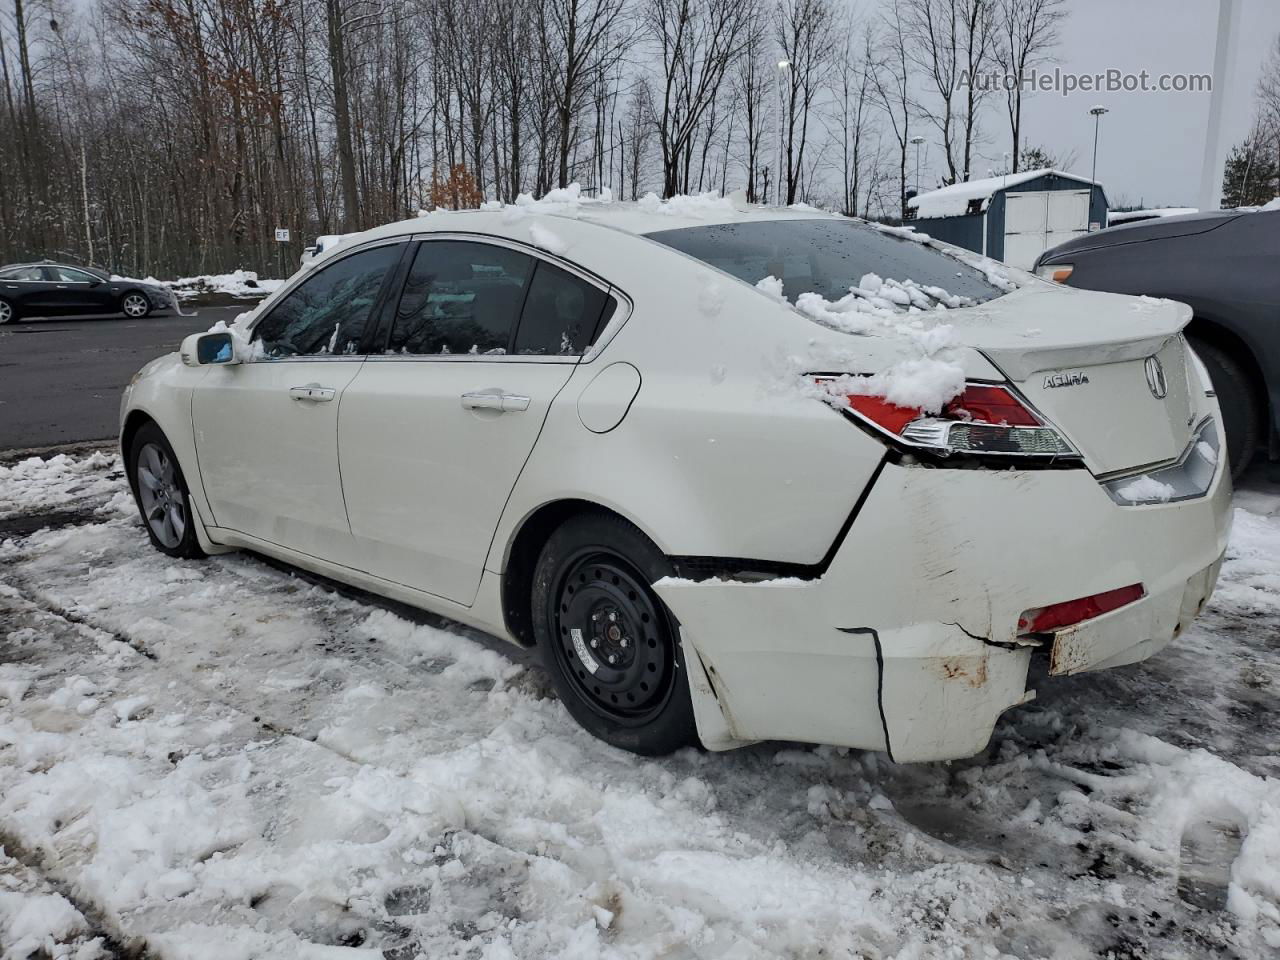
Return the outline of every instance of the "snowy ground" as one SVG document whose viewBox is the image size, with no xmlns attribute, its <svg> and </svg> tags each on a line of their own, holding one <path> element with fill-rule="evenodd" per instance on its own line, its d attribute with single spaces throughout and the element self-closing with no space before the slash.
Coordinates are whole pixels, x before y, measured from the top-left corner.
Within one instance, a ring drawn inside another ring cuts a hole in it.
<svg viewBox="0 0 1280 960">
<path fill-rule="evenodd" d="M 615 751 L 581 733 L 523 657 L 337 592 L 244 554 L 188 564 L 149 549 L 112 456 L 0 466 L 0 868 L 0 955 L 24 958 L 40 944 L 51 957 L 277 958 L 702 958 L 1273 957 L 1280 954 L 1280 544 L 1280 497 L 1256 492 L 1243 501 L 1217 597 L 1198 625 L 1158 658 L 1129 669 L 1042 684 L 1038 702 L 1005 715 L 988 754 L 966 762 L 897 767 L 878 754 L 767 743 L 721 756 L 691 751 L 653 762 Z"/>
</svg>

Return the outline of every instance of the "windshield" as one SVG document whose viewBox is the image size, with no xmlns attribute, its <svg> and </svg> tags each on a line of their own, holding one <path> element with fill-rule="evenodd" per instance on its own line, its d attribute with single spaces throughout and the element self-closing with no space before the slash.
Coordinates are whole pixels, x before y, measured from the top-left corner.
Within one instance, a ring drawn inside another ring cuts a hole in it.
<svg viewBox="0 0 1280 960">
<path fill-rule="evenodd" d="M 783 295 L 794 304 L 801 294 L 813 292 L 832 302 L 843 298 L 869 274 L 899 283 L 909 281 L 920 287 L 939 288 L 954 297 L 973 304 L 993 299 L 1004 294 L 980 271 L 932 247 L 851 220 L 801 219 L 732 223 L 665 230 L 647 236 L 754 285 L 768 276 L 782 280 Z"/>
</svg>

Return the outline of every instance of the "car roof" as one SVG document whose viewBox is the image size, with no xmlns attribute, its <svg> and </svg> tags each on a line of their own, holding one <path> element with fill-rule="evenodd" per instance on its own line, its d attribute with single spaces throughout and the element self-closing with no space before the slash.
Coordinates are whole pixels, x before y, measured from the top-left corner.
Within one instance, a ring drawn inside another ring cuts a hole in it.
<svg viewBox="0 0 1280 960">
<path fill-rule="evenodd" d="M 38 267 L 64 267 L 81 271 L 106 278 L 109 274 L 98 268 L 47 260 L 40 261 L 15 263 L 0 265 L 0 271 L 19 268 Z"/>
<path fill-rule="evenodd" d="M 651 196 L 639 201 L 602 201 L 585 198 L 557 199 L 556 194 L 563 191 L 553 191 L 548 197 L 535 201 L 525 198 L 513 204 L 488 203 L 478 210 L 435 210 L 411 219 L 381 226 L 347 237 L 339 247 L 347 246 L 347 241 L 362 242 L 418 232 L 475 231 L 505 235 L 527 226 L 529 217 L 552 217 L 592 223 L 638 236 L 685 227 L 712 226 L 728 223 L 810 219 L 823 219 L 853 222 L 858 221 L 801 204 L 785 207 L 769 207 L 745 203 L 734 198 L 710 195 L 678 197 L 663 201 Z"/>
</svg>

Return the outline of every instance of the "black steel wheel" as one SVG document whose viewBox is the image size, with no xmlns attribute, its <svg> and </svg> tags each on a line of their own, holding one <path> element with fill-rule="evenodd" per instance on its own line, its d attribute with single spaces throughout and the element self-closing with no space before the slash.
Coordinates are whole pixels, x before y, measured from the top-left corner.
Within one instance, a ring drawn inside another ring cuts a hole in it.
<svg viewBox="0 0 1280 960">
<path fill-rule="evenodd" d="M 543 551 L 534 575 L 534 625 L 545 665 L 565 706 L 588 731 L 613 745 L 646 755 L 660 755 L 697 742 L 677 623 L 649 585 L 672 571 L 667 559 L 636 527 L 611 514 L 591 513 L 573 517 L 553 533 Z"/>
</svg>

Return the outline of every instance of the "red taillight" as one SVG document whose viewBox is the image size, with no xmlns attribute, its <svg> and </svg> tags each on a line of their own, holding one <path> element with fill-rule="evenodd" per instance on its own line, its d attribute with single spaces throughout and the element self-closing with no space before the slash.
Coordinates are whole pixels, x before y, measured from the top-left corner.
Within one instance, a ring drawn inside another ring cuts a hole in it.
<svg viewBox="0 0 1280 960">
<path fill-rule="evenodd" d="M 949 402 L 943 410 L 942 416 L 947 419 L 973 420 L 993 424 L 1003 424 L 1011 426 L 1040 426 L 1040 421 L 1011 393 L 1005 387 L 976 384 L 969 384 L 960 396 Z"/>
<path fill-rule="evenodd" d="M 1037 427 L 1041 425 L 1039 419 L 1014 395 L 1004 387 L 980 384 L 968 384 L 962 393 L 947 403 L 935 419 L 959 421 L 970 421 L 998 425 Z M 907 424 L 926 416 L 923 409 L 897 406 L 878 396 L 862 395 L 850 395 L 846 398 L 851 408 L 891 432 L 900 433 Z"/>
<path fill-rule="evenodd" d="M 1146 592 L 1140 583 L 1085 597 L 1030 610 L 1023 613 L 1018 622 L 1019 634 L 1047 633 L 1088 620 L 1117 609 L 1142 598 Z"/>
<path fill-rule="evenodd" d="M 867 395 L 849 395 L 847 399 L 849 406 L 858 413 L 892 433 L 899 434 L 906 425 L 924 415 L 922 409 L 902 407 L 890 403 L 882 397 Z"/>
<path fill-rule="evenodd" d="M 1005 386 L 970 382 L 959 395 L 947 403 L 939 413 L 932 415 L 920 408 L 898 406 L 880 396 L 836 393 L 859 417 L 917 449 L 933 450 L 943 454 L 958 452 L 1000 456 L 1030 456 L 1055 458 L 1075 455 L 1075 450 L 1056 429 L 1046 423 Z M 819 383 L 830 383 L 837 378 L 818 378 Z M 841 387 L 849 382 L 842 379 Z"/>
</svg>

